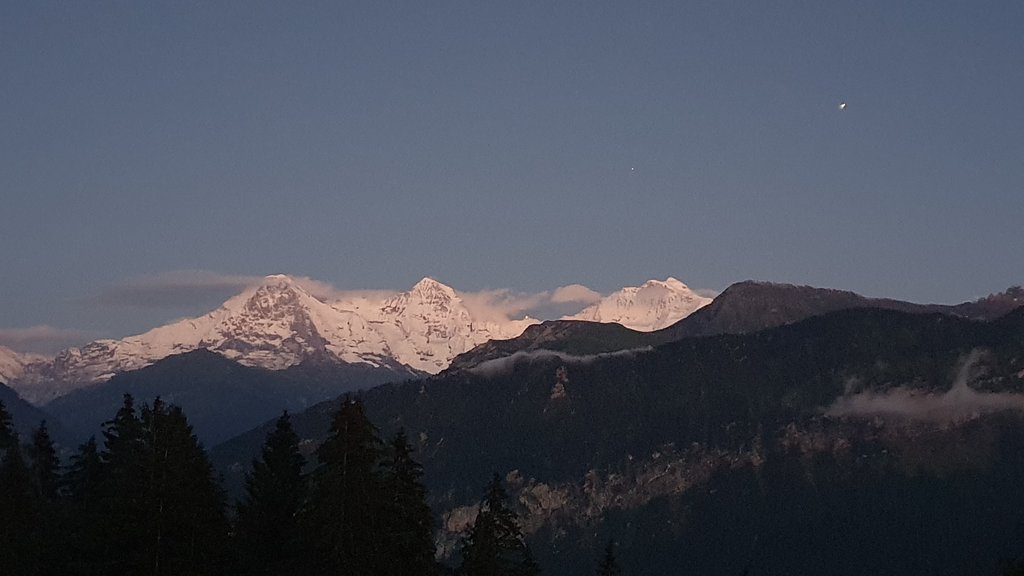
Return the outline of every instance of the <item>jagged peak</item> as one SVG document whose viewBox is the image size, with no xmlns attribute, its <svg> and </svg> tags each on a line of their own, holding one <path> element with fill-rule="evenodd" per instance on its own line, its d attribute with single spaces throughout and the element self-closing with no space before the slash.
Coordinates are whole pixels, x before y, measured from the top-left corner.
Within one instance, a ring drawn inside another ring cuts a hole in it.
<svg viewBox="0 0 1024 576">
<path fill-rule="evenodd" d="M 426 296 L 435 297 L 442 294 L 452 299 L 458 297 L 454 289 L 430 277 L 425 277 L 416 283 L 410 291 L 410 294 L 422 295 Z"/>
<path fill-rule="evenodd" d="M 676 290 L 690 290 L 690 288 L 683 282 L 671 276 L 670 276 L 664 280 L 652 279 L 645 282 L 641 287 L 654 286 L 662 286 Z"/>
<path fill-rule="evenodd" d="M 258 286 L 282 287 L 286 286 L 291 287 L 296 287 L 300 285 L 291 277 L 285 274 L 272 274 L 264 277 Z"/>
</svg>

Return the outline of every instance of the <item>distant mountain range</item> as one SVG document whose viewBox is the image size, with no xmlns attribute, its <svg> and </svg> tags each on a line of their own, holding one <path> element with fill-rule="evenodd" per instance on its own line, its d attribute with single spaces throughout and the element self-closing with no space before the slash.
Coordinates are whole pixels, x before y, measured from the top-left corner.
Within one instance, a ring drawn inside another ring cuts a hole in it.
<svg viewBox="0 0 1024 576">
<path fill-rule="evenodd" d="M 20 355 L 0 347 L 0 375 L 27 400 L 40 405 L 77 388 L 108 380 L 117 374 L 139 369 L 169 356 L 203 348 L 248 366 L 279 371 L 307 361 L 363 365 L 392 372 L 392 379 L 437 372 L 447 368 L 454 357 L 484 342 L 515 337 L 538 320 L 528 319 L 500 321 L 475 317 L 455 289 L 426 277 L 408 291 L 381 298 L 368 297 L 336 299 L 314 296 L 301 283 L 285 275 L 271 275 L 202 317 L 183 320 L 119 340 L 99 340 L 81 347 L 64 350 L 54 358 Z M 612 294 L 580 314 L 592 319 L 621 322 L 629 326 L 651 327 L 674 322 L 711 300 L 696 295 L 680 282 L 671 278 L 665 282 L 653 281 Z"/>
</svg>

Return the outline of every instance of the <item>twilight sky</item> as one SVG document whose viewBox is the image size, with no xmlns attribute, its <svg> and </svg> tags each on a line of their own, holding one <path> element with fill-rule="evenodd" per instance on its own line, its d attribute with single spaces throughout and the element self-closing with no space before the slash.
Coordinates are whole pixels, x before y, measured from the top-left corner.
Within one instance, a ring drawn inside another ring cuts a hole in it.
<svg viewBox="0 0 1024 576">
<path fill-rule="evenodd" d="M 0 4 L 0 337 L 50 330 L 51 341 L 127 335 L 181 315 L 204 312 L 232 292 L 232 279 L 281 272 L 314 278 L 342 289 L 405 289 L 427 274 L 465 291 L 501 288 L 531 294 L 576 282 L 602 292 L 671 274 L 698 288 L 719 289 L 748 278 L 845 288 L 869 295 L 949 303 L 976 298 L 1024 280 L 1024 2 L 996 2 L 480 2 L 13 2 Z M 122 297 L 141 285 L 168 292 L 165 302 Z"/>
</svg>

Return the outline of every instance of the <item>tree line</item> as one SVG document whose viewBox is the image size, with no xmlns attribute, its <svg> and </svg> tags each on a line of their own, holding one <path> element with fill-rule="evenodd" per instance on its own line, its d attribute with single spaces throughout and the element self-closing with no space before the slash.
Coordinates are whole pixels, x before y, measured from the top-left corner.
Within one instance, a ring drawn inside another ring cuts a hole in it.
<svg viewBox="0 0 1024 576">
<path fill-rule="evenodd" d="M 44 421 L 24 445 L 14 431 L 9 413 L 0 401 L 0 574 L 37 575 L 282 575 L 287 574 L 375 576 L 536 576 L 540 571 L 526 543 L 499 476 L 490 481 L 475 521 L 464 539 L 457 567 L 446 567 L 436 559 L 433 518 L 422 481 L 423 472 L 403 431 L 386 443 L 366 416 L 361 400 L 346 398 L 334 414 L 327 439 L 316 451 L 316 464 L 310 472 L 287 413 L 280 416 L 247 475 L 244 498 L 230 507 L 219 479 L 181 409 L 158 399 L 139 408 L 127 393 L 120 409 L 103 427 L 102 446 L 93 438 L 80 446 L 67 465 L 62 467 Z M 598 574 L 620 574 L 610 542 L 598 567 Z"/>
</svg>

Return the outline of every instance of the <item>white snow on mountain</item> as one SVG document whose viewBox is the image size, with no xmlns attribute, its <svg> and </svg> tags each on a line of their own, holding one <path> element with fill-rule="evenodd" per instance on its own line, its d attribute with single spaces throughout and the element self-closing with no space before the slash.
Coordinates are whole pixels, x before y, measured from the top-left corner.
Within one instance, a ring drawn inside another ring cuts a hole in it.
<svg viewBox="0 0 1024 576">
<path fill-rule="evenodd" d="M 679 280 L 671 277 L 663 281 L 651 279 L 638 287 L 627 287 L 604 298 L 576 314 L 564 317 L 564 319 L 581 320 L 597 322 L 613 322 L 638 331 L 654 331 L 671 325 L 711 302 L 711 298 L 700 296 Z"/>
<path fill-rule="evenodd" d="M 514 320 L 506 322 L 482 321 L 474 318 L 455 290 L 430 278 L 424 278 L 409 291 L 389 298 L 370 316 L 372 326 L 384 336 L 394 356 L 399 362 L 429 373 L 436 373 L 448 367 L 454 357 L 488 340 L 513 338 L 520 335 L 526 327 L 538 321 L 530 319 Z"/>
<path fill-rule="evenodd" d="M 286 275 L 272 275 L 224 303 L 221 307 L 201 317 L 182 320 L 122 340 L 98 340 L 81 347 L 64 350 L 51 361 L 27 364 L 11 361 L 0 366 L 0 373 L 9 372 L 12 384 L 29 402 L 44 403 L 73 389 L 107 379 L 120 372 L 139 369 L 168 356 L 205 348 L 246 365 L 278 370 L 312 359 L 338 360 L 394 369 L 400 375 L 415 374 L 409 367 L 428 373 L 439 373 L 457 355 L 490 339 L 517 337 L 526 326 L 536 321 L 480 322 L 474 319 L 453 289 L 427 277 L 408 292 L 375 299 L 371 297 L 328 303 L 311 295 L 302 285 Z"/>
<path fill-rule="evenodd" d="M 0 345 L 0 383 L 8 384 L 13 380 L 21 376 L 27 363 L 26 355 L 20 354 Z"/>
<path fill-rule="evenodd" d="M 142 334 L 118 340 L 97 340 L 81 347 L 65 350 L 52 359 L 40 359 L 0 349 L 0 379 L 6 379 L 25 399 L 40 405 L 73 389 L 109 379 L 116 373 L 142 368 L 168 356 L 202 348 L 213 351 L 246 365 L 278 370 L 312 359 L 341 361 L 394 369 L 398 375 L 412 375 L 416 370 L 433 374 L 447 368 L 454 357 L 486 341 L 513 338 L 538 320 L 527 318 L 519 320 L 475 316 L 457 291 L 433 279 L 425 278 L 407 292 L 397 293 L 367 292 L 336 301 L 312 295 L 302 284 L 286 275 L 271 275 L 203 316 L 177 321 Z M 618 291 L 571 318 L 601 322 L 618 322 L 641 331 L 665 327 L 710 301 L 693 293 L 682 283 L 672 278 Z"/>
</svg>

